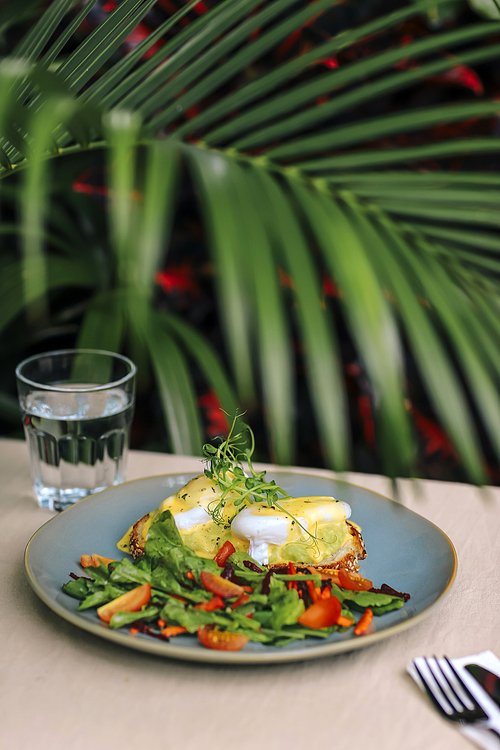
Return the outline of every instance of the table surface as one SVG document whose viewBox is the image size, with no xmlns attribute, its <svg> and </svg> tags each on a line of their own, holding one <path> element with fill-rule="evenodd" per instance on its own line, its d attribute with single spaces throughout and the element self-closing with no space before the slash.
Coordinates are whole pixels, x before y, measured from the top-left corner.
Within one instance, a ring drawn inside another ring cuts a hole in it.
<svg viewBox="0 0 500 750">
<path fill-rule="evenodd" d="M 24 569 L 23 552 L 29 539 L 54 513 L 37 507 L 31 488 L 26 447 L 22 441 L 0 440 L 0 516 L 4 534 L 0 551 L 0 686 L 0 749 L 13 750 L 35 747 L 39 750 L 115 750 L 136 746 L 157 750 L 218 750 L 229 746 L 244 750 L 301 750 L 306 748 L 411 750 L 473 747 L 466 738 L 434 712 L 406 672 L 405 666 L 414 656 L 438 654 L 459 657 L 489 649 L 500 655 L 500 578 L 499 553 L 500 525 L 500 489 L 481 491 L 468 485 L 436 481 L 400 482 L 402 503 L 439 526 L 450 537 L 458 553 L 458 574 L 450 593 L 424 622 L 369 647 L 323 659 L 279 665 L 237 666 L 204 665 L 159 658 L 117 646 L 71 625 L 47 608 L 31 590 Z M 200 472 L 200 458 L 134 451 L 130 453 L 128 479 L 178 472 Z M 350 473 L 343 479 L 390 496 L 390 483 L 383 477 Z M 335 477 L 329 471 L 317 470 L 318 475 Z"/>
</svg>

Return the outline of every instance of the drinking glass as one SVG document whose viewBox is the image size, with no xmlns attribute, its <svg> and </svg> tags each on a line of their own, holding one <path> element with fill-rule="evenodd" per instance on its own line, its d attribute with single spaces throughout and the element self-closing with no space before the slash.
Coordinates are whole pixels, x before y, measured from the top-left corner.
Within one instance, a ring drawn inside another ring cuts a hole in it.
<svg viewBox="0 0 500 750">
<path fill-rule="evenodd" d="M 32 356 L 19 364 L 16 371 L 20 407 L 29 451 L 33 486 L 39 505 L 54 510 L 63 510 L 86 496 L 125 480 L 130 428 L 133 416 L 135 397 L 134 391 L 136 367 L 129 359 L 121 355 L 105 351 L 80 349 L 53 351 Z"/>
</svg>

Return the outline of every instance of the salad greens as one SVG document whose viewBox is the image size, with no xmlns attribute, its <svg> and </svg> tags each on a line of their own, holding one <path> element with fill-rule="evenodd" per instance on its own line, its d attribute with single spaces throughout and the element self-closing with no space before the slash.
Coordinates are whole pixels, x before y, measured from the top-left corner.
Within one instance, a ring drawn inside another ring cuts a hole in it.
<svg viewBox="0 0 500 750">
<path fill-rule="evenodd" d="M 174 625 L 181 631 L 199 635 L 206 628 L 225 633 L 243 635 L 248 640 L 280 647 L 292 641 L 312 636 L 325 637 L 335 631 L 346 631 L 368 607 L 377 615 L 402 607 L 404 603 L 403 595 L 370 591 L 350 591 L 305 569 L 288 574 L 272 573 L 241 552 L 234 552 L 225 561 L 224 571 L 214 560 L 198 557 L 183 543 L 170 511 L 164 511 L 150 529 L 144 555 L 135 561 L 125 559 L 86 568 L 87 577 L 75 577 L 63 586 L 63 592 L 81 601 L 78 610 L 98 608 L 145 584 L 151 587 L 151 597 L 139 611 L 116 611 L 109 620 L 109 627 L 118 628 L 139 623 L 144 633 L 168 638 Z M 338 598 L 343 625 L 336 624 L 319 628 L 308 627 L 297 621 L 312 604 L 311 593 L 329 589 L 326 595 Z M 207 574 L 211 574 L 213 580 L 237 583 L 245 593 L 240 595 L 216 597 L 213 591 L 206 588 Z"/>
</svg>

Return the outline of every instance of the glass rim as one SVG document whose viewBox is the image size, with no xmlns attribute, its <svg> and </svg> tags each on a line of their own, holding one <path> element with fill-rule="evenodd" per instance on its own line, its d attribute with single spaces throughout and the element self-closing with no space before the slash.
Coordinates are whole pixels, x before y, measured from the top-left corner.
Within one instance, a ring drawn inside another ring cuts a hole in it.
<svg viewBox="0 0 500 750">
<path fill-rule="evenodd" d="M 84 393 L 102 391 L 124 384 L 133 378 L 137 371 L 136 365 L 127 357 L 118 353 L 105 350 L 89 349 L 63 349 L 59 350 L 54 350 L 33 355 L 25 359 L 17 365 L 15 372 L 17 379 L 27 385 L 33 386 L 48 391 L 65 393 L 72 392 Z M 122 378 L 100 385 L 96 385 L 80 388 L 72 388 L 48 385 L 34 381 L 28 378 L 21 373 L 21 368 L 32 361 L 46 357 L 57 355 L 67 355 L 69 354 L 91 354 L 104 355 L 118 359 L 130 366 L 130 372 Z"/>
</svg>

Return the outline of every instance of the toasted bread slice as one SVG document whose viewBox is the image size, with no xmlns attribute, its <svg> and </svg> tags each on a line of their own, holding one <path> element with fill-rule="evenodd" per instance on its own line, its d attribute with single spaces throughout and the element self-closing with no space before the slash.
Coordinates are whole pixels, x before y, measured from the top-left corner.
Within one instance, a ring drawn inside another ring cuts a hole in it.
<svg viewBox="0 0 500 750">
<path fill-rule="evenodd" d="M 350 572 L 357 572 L 359 568 L 358 560 L 363 560 L 366 556 L 366 549 L 360 532 L 356 526 L 349 521 L 346 521 L 350 531 L 351 537 L 335 554 L 328 557 L 318 563 L 306 563 L 294 562 L 294 565 L 303 565 L 309 568 L 314 568 L 320 573 L 334 570 L 338 570 L 342 568 Z M 269 565 L 268 568 L 276 570 L 280 569 L 285 570 L 287 566 L 281 563 L 274 565 Z"/>
<path fill-rule="evenodd" d="M 298 562 L 297 564 L 303 564 L 316 569 L 320 572 L 326 572 L 343 568 L 351 572 L 357 572 L 359 569 L 358 560 L 363 560 L 366 556 L 366 552 L 363 540 L 357 527 L 350 522 L 346 521 L 351 535 L 350 539 L 333 555 L 316 564 Z M 144 549 L 149 523 L 150 514 L 148 513 L 137 521 L 132 528 L 129 545 L 129 550 L 134 559 L 138 558 L 144 554 Z M 281 564 L 267 566 L 273 569 L 282 569 L 287 566 Z"/>
<path fill-rule="evenodd" d="M 147 536 L 147 532 L 146 527 L 151 513 L 148 513 L 140 519 L 133 525 L 129 542 L 129 551 L 133 558 L 136 559 L 142 556 L 145 551 L 145 547 L 144 547 Z"/>
</svg>

